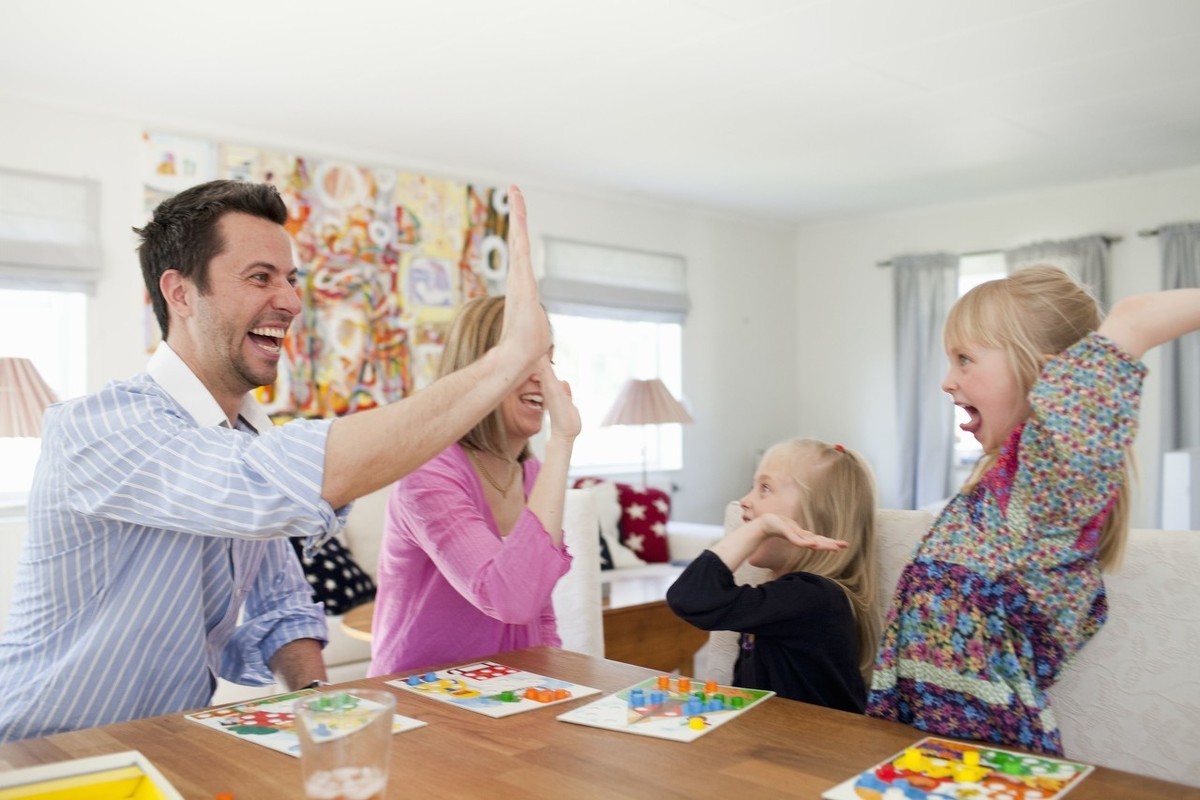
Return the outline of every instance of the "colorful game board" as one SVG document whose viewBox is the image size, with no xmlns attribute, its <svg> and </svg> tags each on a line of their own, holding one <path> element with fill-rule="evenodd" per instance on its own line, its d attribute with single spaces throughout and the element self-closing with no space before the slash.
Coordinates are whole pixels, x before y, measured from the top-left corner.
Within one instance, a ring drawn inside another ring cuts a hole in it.
<svg viewBox="0 0 1200 800">
<path fill-rule="evenodd" d="M 692 741 L 713 729 L 728 722 L 762 701 L 774 695 L 772 691 L 740 688 L 718 684 L 714 682 L 700 683 L 686 677 L 661 676 L 645 680 L 626 689 L 560 715 L 558 720 L 613 730 L 686 742 Z"/>
<path fill-rule="evenodd" d="M 539 675 L 496 663 L 487 661 L 467 664 L 445 670 L 423 673 L 389 681 L 386 683 L 425 697 L 497 718 L 528 711 L 598 693 L 597 689 Z"/>
<path fill-rule="evenodd" d="M 1092 766 L 1044 756 L 1036 756 L 928 736 L 889 759 L 824 793 L 821 797 L 830 800 L 993 800 L 1058 800 L 1076 786 L 1093 770 Z"/>
<path fill-rule="evenodd" d="M 304 689 L 296 692 L 273 696 L 186 715 L 186 718 L 206 726 L 296 757 L 300 755 L 300 744 L 298 735 L 294 730 L 295 721 L 294 704 L 298 699 L 317 693 L 316 689 Z M 393 733 L 400 733 L 424 726 L 425 722 L 396 714 L 393 723 Z M 376 705 L 367 700 L 356 698 L 367 707 Z"/>
</svg>

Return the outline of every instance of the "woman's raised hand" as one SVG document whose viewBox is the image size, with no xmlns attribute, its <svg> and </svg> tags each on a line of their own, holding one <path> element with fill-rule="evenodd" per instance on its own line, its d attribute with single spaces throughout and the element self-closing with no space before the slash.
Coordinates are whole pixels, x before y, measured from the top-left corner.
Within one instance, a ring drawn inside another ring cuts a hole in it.
<svg viewBox="0 0 1200 800">
<path fill-rule="evenodd" d="M 541 306 L 532 267 L 525 201 L 519 188 L 513 185 L 508 188 L 509 218 L 508 247 L 508 271 L 505 294 L 506 300 L 500 343 L 514 349 L 524 357 L 526 365 L 531 366 L 551 347 L 551 334 L 546 312 Z"/>
<path fill-rule="evenodd" d="M 548 356 L 543 356 L 538 363 L 538 376 L 542 391 L 544 407 L 549 414 L 551 428 L 550 437 L 572 440 L 581 432 L 581 419 L 572 399 L 570 385 L 565 381 L 559 380 L 554 372 Z"/>
<path fill-rule="evenodd" d="M 755 520 L 760 523 L 764 534 L 784 538 L 794 545 L 816 550 L 840 550 L 848 546 L 847 542 L 817 534 L 802 528 L 799 524 L 789 517 L 775 513 L 764 513 Z"/>
</svg>

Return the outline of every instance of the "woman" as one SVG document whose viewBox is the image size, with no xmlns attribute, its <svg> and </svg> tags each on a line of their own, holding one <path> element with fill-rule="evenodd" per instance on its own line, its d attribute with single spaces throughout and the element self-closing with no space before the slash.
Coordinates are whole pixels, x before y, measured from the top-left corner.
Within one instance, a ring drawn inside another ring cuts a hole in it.
<svg viewBox="0 0 1200 800">
<path fill-rule="evenodd" d="M 481 658 L 501 651 L 538 645 L 560 645 L 550 594 L 556 582 L 569 568 L 571 557 L 563 545 L 562 518 L 569 462 L 581 421 L 566 384 L 555 377 L 548 356 L 493 412 L 455 444 L 395 484 L 388 503 L 380 557 L 370 675 L 383 675 L 441 663 Z M 448 336 L 439 371 L 442 376 L 475 361 L 498 342 L 503 322 L 504 297 L 489 297 L 472 300 L 461 308 Z M 529 439 L 541 430 L 546 411 L 552 422 L 542 465 L 528 449 Z"/>
</svg>

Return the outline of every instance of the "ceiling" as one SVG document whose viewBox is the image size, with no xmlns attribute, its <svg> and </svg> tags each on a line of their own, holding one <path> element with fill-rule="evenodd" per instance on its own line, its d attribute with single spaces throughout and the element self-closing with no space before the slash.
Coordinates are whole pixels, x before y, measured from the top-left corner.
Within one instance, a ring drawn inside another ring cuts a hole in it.
<svg viewBox="0 0 1200 800">
<path fill-rule="evenodd" d="M 317 156 L 344 153 L 456 177 L 519 182 L 656 199 L 787 221 L 800 221 L 919 205 L 960 202 L 988 195 L 1200 165 L 1200 3 L 1195 0 L 448 0 L 325 0 L 209 0 L 203 4 L 137 0 L 18 0 L 0 10 L 0 96 L 129 117 L 168 132 L 219 131 L 249 144 L 286 145 Z"/>
</svg>

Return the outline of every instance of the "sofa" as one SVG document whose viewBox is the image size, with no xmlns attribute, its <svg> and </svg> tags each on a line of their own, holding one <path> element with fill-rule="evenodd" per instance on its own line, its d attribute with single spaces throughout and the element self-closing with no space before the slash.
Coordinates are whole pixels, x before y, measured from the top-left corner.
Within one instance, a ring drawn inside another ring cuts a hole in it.
<svg viewBox="0 0 1200 800">
<path fill-rule="evenodd" d="M 1049 695 L 1061 729 L 1067 758 L 1200 787 L 1200 639 L 1200 532 L 1132 529 L 1123 566 L 1105 577 L 1109 606 L 1108 622 L 1068 667 Z M 880 577 L 878 599 L 880 615 L 887 608 L 902 570 L 935 517 L 928 511 L 881 510 L 877 517 Z M 736 634 L 718 631 L 710 636 L 703 658 L 697 658 L 697 677 L 729 681 L 737 644 Z M 766 577 L 763 571 L 745 566 L 734 574 L 741 583 L 758 583 Z M 731 512 L 726 514 L 727 532 L 741 520 Z"/>
</svg>

